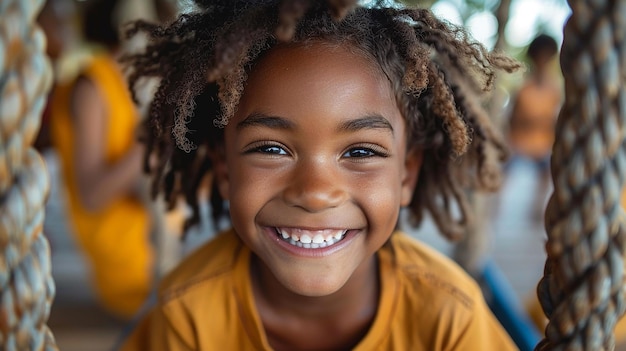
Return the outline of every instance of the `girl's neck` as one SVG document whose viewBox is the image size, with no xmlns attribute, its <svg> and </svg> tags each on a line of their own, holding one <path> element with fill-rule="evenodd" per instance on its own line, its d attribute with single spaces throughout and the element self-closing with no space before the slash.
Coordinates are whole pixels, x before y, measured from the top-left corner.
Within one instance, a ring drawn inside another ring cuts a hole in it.
<svg viewBox="0 0 626 351">
<path fill-rule="evenodd" d="M 311 297 L 295 294 L 283 286 L 257 257 L 253 256 L 251 263 L 252 282 L 256 305 L 268 339 L 274 349 L 297 349 L 299 344 L 311 347 L 311 343 L 320 342 L 316 348 L 351 348 L 362 339 L 373 322 L 377 310 L 380 291 L 380 283 L 377 257 L 373 256 L 368 261 L 361 264 L 342 288 L 331 295 L 320 297 Z"/>
</svg>

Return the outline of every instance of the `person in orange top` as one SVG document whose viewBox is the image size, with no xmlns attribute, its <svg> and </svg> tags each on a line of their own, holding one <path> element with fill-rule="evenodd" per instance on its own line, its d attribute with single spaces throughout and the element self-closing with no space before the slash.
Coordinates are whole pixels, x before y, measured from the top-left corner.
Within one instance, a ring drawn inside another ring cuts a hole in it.
<svg viewBox="0 0 626 351">
<path fill-rule="evenodd" d="M 106 309 L 115 315 L 124 319 L 130 319 L 143 304 L 153 287 L 153 251 L 150 239 L 151 217 L 138 192 L 142 176 L 142 158 L 144 147 L 136 141 L 139 119 L 126 82 L 115 57 L 119 44 L 117 30 L 112 21 L 112 16 L 117 1 L 101 0 L 90 0 L 83 15 L 85 38 L 90 44 L 99 44 L 92 57 L 85 65 L 77 79 L 55 90 L 51 105 L 51 131 L 54 145 L 60 157 L 71 229 L 75 233 L 79 246 L 90 264 L 97 295 Z"/>
<path fill-rule="evenodd" d="M 157 157 L 161 166 L 153 170 L 155 185 L 169 197 L 182 193 L 194 201 L 198 182 L 209 171 L 214 175 L 216 194 L 228 203 L 212 201 L 217 214 L 229 213 L 232 229 L 198 248 L 161 282 L 156 305 L 140 321 L 120 349 L 125 350 L 513 350 L 517 348 L 486 305 L 478 285 L 454 263 L 396 230 L 401 209 L 407 207 L 419 221 L 425 209 L 431 212 L 443 234 L 454 238 L 464 231 L 469 215 L 463 186 L 491 189 L 506 147 L 476 100 L 498 69 L 514 70 L 520 64 L 500 54 L 489 53 L 423 9 L 369 7 L 331 1 L 197 1 L 199 12 L 187 14 L 165 29 L 138 21 L 130 31 L 144 31 L 154 39 L 145 51 L 124 58 L 130 66 L 132 84 L 145 76 L 160 75 L 162 79 L 151 108 L 146 159 Z"/>
<path fill-rule="evenodd" d="M 509 131 L 512 145 L 515 152 L 538 162 L 545 162 L 551 153 L 554 140 L 554 130 L 557 117 L 562 101 L 562 89 L 557 78 L 551 68 L 558 51 L 558 46 L 555 39 L 545 34 L 540 34 L 528 45 L 527 54 L 530 61 L 530 74 L 516 95 L 510 119 Z"/>
<path fill-rule="evenodd" d="M 521 158 L 529 159 L 538 171 L 538 180 L 535 192 L 534 214 L 535 218 L 543 220 L 543 213 L 547 199 L 546 195 L 550 179 L 550 169 L 549 164 L 555 133 L 555 126 L 559 111 L 562 104 L 563 96 L 561 84 L 553 65 L 558 55 L 558 45 L 555 39 L 545 34 L 540 34 L 532 40 L 527 49 L 527 56 L 530 61 L 530 73 L 515 96 L 508 126 L 508 133 L 513 153 L 512 162 Z"/>
</svg>

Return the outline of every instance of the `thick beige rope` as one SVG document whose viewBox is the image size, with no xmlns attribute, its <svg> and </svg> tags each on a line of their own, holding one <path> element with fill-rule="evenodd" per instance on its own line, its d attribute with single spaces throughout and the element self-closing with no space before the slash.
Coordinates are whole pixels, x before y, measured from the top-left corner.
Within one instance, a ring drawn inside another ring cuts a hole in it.
<svg viewBox="0 0 626 351">
<path fill-rule="evenodd" d="M 626 172 L 626 144 L 624 140 L 626 129 L 626 91 L 624 87 L 626 76 L 626 0 L 569 0 L 573 12 L 565 27 L 561 58 L 561 65 L 565 79 L 566 99 L 557 123 L 557 133 L 552 158 L 552 174 L 554 189 L 546 211 L 547 257 L 544 275 L 538 286 L 538 294 L 543 310 L 550 320 L 545 331 L 545 337 L 537 346 L 536 350 L 614 350 L 613 329 L 625 310 L 624 290 L 624 261 L 625 230 L 624 213 L 620 206 L 620 195 Z"/>
<path fill-rule="evenodd" d="M 43 160 L 32 147 L 33 142 L 40 125 L 41 115 L 51 83 L 51 70 L 49 61 L 45 54 L 45 35 L 35 24 L 35 17 L 43 5 L 43 0 L 0 0 L 0 254 L 0 350 L 57 350 L 54 339 L 47 323 L 55 288 L 51 275 L 49 244 L 42 234 L 45 201 L 49 190 L 49 181 Z"/>
</svg>

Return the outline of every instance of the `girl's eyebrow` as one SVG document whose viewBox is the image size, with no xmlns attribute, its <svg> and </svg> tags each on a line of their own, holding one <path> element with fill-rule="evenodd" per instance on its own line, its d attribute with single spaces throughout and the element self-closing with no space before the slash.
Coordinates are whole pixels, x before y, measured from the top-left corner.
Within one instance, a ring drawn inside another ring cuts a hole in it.
<svg viewBox="0 0 626 351">
<path fill-rule="evenodd" d="M 394 130 L 390 122 L 385 118 L 379 114 L 370 114 L 365 116 L 345 121 L 341 123 L 337 129 L 340 132 L 354 132 L 365 129 L 385 129 L 389 131 L 393 134 Z M 291 121 L 283 117 L 267 115 L 260 112 L 253 112 L 237 124 L 236 129 L 240 129 L 253 126 L 260 126 L 268 128 L 277 129 L 291 130 L 295 128 L 295 124 Z"/>
<path fill-rule="evenodd" d="M 244 128 L 254 126 L 261 126 L 269 128 L 278 129 L 285 129 L 289 130 L 294 129 L 295 126 L 293 122 L 287 119 L 277 116 L 273 116 L 267 115 L 263 113 L 257 112 L 253 112 L 240 122 L 238 123 L 236 127 L 238 130 Z"/>
<path fill-rule="evenodd" d="M 354 119 L 349 120 L 344 122 L 339 126 L 338 131 L 343 132 L 353 132 L 364 129 L 386 129 L 393 134 L 394 130 L 390 122 L 380 114 L 375 113 Z"/>
</svg>

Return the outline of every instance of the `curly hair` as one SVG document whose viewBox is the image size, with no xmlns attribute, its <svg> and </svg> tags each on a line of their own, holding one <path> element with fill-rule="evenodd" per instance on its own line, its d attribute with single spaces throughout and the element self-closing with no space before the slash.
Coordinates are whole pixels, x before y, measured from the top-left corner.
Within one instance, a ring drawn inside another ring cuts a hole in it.
<svg viewBox="0 0 626 351">
<path fill-rule="evenodd" d="M 203 176 L 212 169 L 209 154 L 222 147 L 223 129 L 236 110 L 248 74 L 262 53 L 282 42 L 306 43 L 316 41 L 344 44 L 363 54 L 380 67 L 391 83 L 399 108 L 407 123 L 409 146 L 423 149 L 423 165 L 410 206 L 415 226 L 420 223 L 428 209 L 443 235 L 453 240 L 463 234 L 472 214 L 466 192 L 473 189 L 494 190 L 499 186 L 501 173 L 500 167 L 507 154 L 505 143 L 483 108 L 485 93 L 492 88 L 497 70 L 512 71 L 520 67 L 518 62 L 499 53 L 490 52 L 469 37 L 464 30 L 438 19 L 427 9 L 387 6 L 381 0 L 365 7 L 350 0 L 220 0 L 196 0 L 199 11 L 182 15 L 174 22 L 164 27 L 141 21 L 135 22 L 126 30 L 129 37 L 143 31 L 152 39 L 144 52 L 127 55 L 123 60 L 128 64 L 130 85 L 135 86 L 143 77 L 158 77 L 160 85 L 151 104 L 146 126 L 147 153 L 143 167 L 153 176 L 152 191 L 154 196 L 162 192 L 171 204 L 183 194 L 195 213 L 187 222 L 187 227 L 198 220 L 197 188 Z M 212 192 L 213 217 L 225 214 L 225 207 L 216 190 Z M 151 157 L 158 159 L 157 165 L 151 168 L 148 161 Z"/>
</svg>

